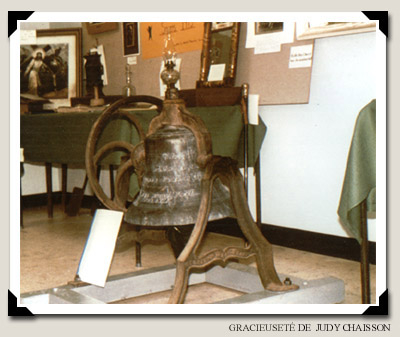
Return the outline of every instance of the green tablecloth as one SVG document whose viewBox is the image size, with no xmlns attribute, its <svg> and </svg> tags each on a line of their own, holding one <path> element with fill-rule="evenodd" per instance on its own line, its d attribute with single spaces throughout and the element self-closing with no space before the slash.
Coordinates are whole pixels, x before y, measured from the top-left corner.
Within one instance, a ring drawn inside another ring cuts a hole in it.
<svg viewBox="0 0 400 337">
<path fill-rule="evenodd" d="M 93 124 L 100 114 L 95 112 L 85 113 L 66 113 L 21 115 L 21 146 L 24 150 L 25 162 L 45 163 L 84 164 L 86 142 L 91 128 Z M 213 154 L 227 156 L 237 160 L 243 167 L 243 149 L 244 131 L 240 106 L 224 106 L 222 107 L 203 107 L 189 108 L 189 110 L 202 118 L 211 134 L 213 145 Z M 135 144 L 138 140 L 138 136 L 134 127 L 124 120 L 113 120 L 104 131 L 99 143 L 100 145 L 112 140 L 123 140 Z M 260 120 L 260 125 L 255 126 L 249 125 L 249 137 L 248 162 L 249 166 L 253 166 L 256 160 L 266 132 L 266 126 Z M 158 113 L 154 110 L 138 110 L 130 113 L 136 115 L 146 132 L 151 119 Z M 120 155 L 106 157 L 102 164 L 119 164 Z"/>
<path fill-rule="evenodd" d="M 360 226 L 361 228 L 361 203 L 366 202 L 367 210 L 372 212 L 376 210 L 376 100 L 373 100 L 361 110 L 357 119 L 352 140 L 347 162 L 347 166 L 338 210 L 338 214 L 343 224 L 361 244 Z"/>
</svg>

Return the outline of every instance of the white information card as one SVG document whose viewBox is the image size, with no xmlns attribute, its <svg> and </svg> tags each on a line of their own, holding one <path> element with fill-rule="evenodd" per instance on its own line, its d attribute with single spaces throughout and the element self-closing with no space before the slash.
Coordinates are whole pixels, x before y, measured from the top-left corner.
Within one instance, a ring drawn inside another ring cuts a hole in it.
<svg viewBox="0 0 400 337">
<path fill-rule="evenodd" d="M 102 287 L 104 287 L 106 282 L 114 252 L 117 238 L 123 217 L 123 212 L 102 209 L 98 209 L 94 216 L 89 234 L 81 259 L 77 273 L 82 281 Z"/>
<path fill-rule="evenodd" d="M 207 81 L 222 81 L 224 77 L 225 69 L 226 64 L 214 64 L 210 66 L 208 77 Z"/>
</svg>

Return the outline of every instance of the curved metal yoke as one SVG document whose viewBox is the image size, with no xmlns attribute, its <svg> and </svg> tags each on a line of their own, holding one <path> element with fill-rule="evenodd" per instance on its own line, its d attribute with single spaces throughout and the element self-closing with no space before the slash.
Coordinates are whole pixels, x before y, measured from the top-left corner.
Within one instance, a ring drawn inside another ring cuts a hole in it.
<svg viewBox="0 0 400 337">
<path fill-rule="evenodd" d="M 88 179 L 94 193 L 105 206 L 110 209 L 126 212 L 126 202 L 128 198 L 128 194 L 129 187 L 128 183 L 129 179 L 129 170 L 133 168 L 133 164 L 130 158 L 131 154 L 140 143 L 135 145 L 125 141 L 116 140 L 108 143 L 97 150 L 97 144 L 103 131 L 111 120 L 116 119 L 124 119 L 129 121 L 136 129 L 141 141 L 145 139 L 145 133 L 140 123 L 134 115 L 118 110 L 122 107 L 134 103 L 143 102 L 152 104 L 156 106 L 159 113 L 162 109 L 162 100 L 151 96 L 139 95 L 125 98 L 118 100 L 107 108 L 94 123 L 88 137 L 85 156 L 85 163 Z M 117 171 L 115 182 L 115 198 L 113 199 L 107 196 L 100 184 L 98 178 L 98 166 L 102 158 L 108 153 L 117 150 L 121 150 L 127 154 L 127 160 L 121 164 Z"/>
</svg>

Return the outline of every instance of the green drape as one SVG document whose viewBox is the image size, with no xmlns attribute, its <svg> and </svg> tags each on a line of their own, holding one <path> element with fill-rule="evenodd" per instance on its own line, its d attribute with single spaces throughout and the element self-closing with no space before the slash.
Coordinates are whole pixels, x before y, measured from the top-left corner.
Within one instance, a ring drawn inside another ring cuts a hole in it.
<svg viewBox="0 0 400 337">
<path fill-rule="evenodd" d="M 338 210 L 338 214 L 343 224 L 360 243 L 361 241 L 360 229 L 361 225 L 361 203 L 366 200 L 367 210 L 372 212 L 376 210 L 376 100 L 373 100 L 362 109 L 358 115 L 350 148 L 347 161 L 347 166 Z"/>
</svg>

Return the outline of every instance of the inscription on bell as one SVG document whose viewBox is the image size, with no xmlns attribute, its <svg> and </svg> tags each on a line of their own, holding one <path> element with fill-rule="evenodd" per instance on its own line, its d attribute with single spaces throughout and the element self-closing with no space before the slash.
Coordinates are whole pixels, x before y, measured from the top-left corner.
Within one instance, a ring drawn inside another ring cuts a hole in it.
<svg viewBox="0 0 400 337">
<path fill-rule="evenodd" d="M 139 197 L 142 203 L 148 203 L 152 204 L 154 203 L 161 204 L 165 204 L 169 206 L 172 206 L 176 204 L 176 202 L 183 202 L 191 200 L 197 193 L 198 195 L 198 190 L 192 189 L 187 190 L 183 191 L 173 191 L 169 188 L 165 188 L 161 193 L 155 193 L 141 192 Z"/>
<path fill-rule="evenodd" d="M 191 162 L 191 165 L 185 165 L 185 163 L 180 161 L 181 162 L 175 163 L 174 168 L 173 166 L 174 171 L 171 171 L 171 167 L 160 165 L 154 165 L 152 172 L 157 173 L 166 173 L 179 171 L 184 172 L 182 171 L 192 170 L 195 168 L 193 164 Z"/>
<path fill-rule="evenodd" d="M 200 205 L 201 189 L 201 183 L 204 173 L 197 164 L 197 147 L 195 137 L 191 131 L 183 127 L 166 126 L 145 139 L 146 166 L 140 191 L 130 207 L 125 217 L 126 221 L 133 224 L 151 226 L 162 226 L 191 224 L 195 222 Z M 233 214 L 231 207 L 229 194 L 226 188 L 217 180 L 214 185 L 213 192 L 213 200 L 209 219 L 219 219 Z"/>
<path fill-rule="evenodd" d="M 200 172 L 196 172 L 192 174 L 189 177 L 188 175 L 176 174 L 179 172 L 175 171 L 170 172 L 174 174 L 169 175 L 165 175 L 160 177 L 156 176 L 145 176 L 142 183 L 143 185 L 144 186 L 148 184 L 162 184 L 162 185 L 170 183 L 193 183 L 200 182 L 202 178 L 203 174 Z"/>
</svg>

